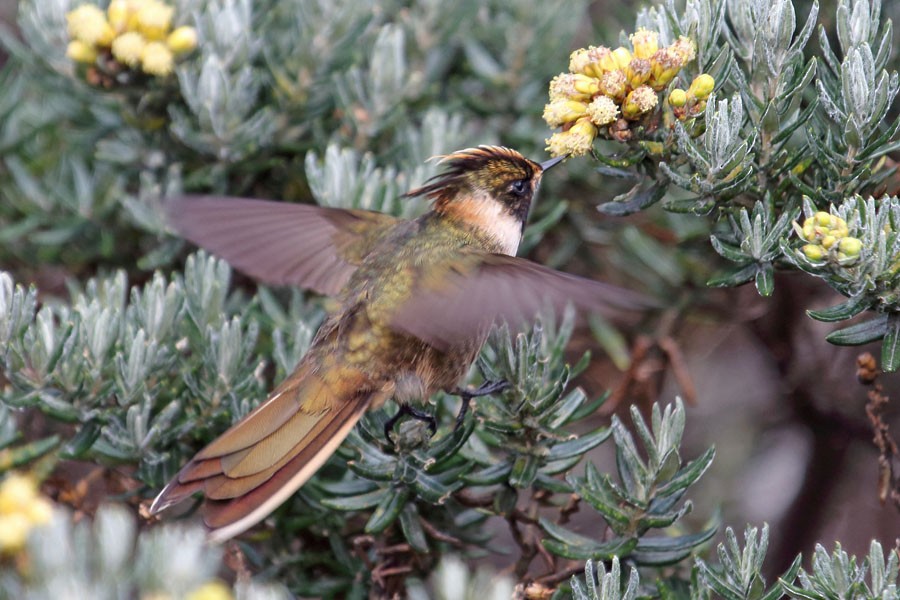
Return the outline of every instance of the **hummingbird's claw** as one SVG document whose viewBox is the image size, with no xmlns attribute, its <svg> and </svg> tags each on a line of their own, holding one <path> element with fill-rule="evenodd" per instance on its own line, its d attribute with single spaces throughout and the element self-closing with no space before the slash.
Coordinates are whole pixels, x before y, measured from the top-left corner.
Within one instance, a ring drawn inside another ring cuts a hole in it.
<svg viewBox="0 0 900 600">
<path fill-rule="evenodd" d="M 389 443 L 391 440 L 390 434 L 399 420 L 404 416 L 408 416 L 427 423 L 432 436 L 436 433 L 437 424 L 434 416 L 428 413 L 418 410 L 407 404 L 401 404 L 398 412 L 384 423 L 384 432 L 385 438 Z"/>
<path fill-rule="evenodd" d="M 455 389 L 452 393 L 461 397 L 462 403 L 455 422 L 454 432 L 460 428 L 467 412 L 472 398 L 483 396 L 502 391 L 510 387 L 509 381 L 501 380 L 497 381 L 486 381 L 473 390 L 468 390 L 460 388 Z"/>
</svg>

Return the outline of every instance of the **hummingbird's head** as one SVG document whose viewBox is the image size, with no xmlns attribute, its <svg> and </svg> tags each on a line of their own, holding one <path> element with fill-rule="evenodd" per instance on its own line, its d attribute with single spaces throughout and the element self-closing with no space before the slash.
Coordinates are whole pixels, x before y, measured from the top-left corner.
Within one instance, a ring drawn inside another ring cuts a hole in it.
<svg viewBox="0 0 900 600">
<path fill-rule="evenodd" d="M 441 157 L 440 163 L 447 167 L 420 188 L 410 191 L 407 196 L 426 196 L 434 200 L 434 211 L 464 221 L 497 239 L 503 251 L 508 254 L 515 254 L 534 197 L 544 171 L 563 160 L 559 157 L 541 164 L 528 159 L 518 152 L 507 147 L 482 145 L 476 148 L 469 148 Z"/>
</svg>

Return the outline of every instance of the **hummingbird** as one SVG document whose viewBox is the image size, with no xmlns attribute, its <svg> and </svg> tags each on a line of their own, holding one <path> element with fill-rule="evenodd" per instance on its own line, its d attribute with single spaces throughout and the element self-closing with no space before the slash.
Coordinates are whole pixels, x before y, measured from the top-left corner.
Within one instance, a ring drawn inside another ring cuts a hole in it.
<svg viewBox="0 0 900 600">
<path fill-rule="evenodd" d="M 335 298 L 337 306 L 320 326 L 306 355 L 263 403 L 197 453 L 156 497 L 149 511 L 153 515 L 200 492 L 205 496 L 201 513 L 211 541 L 223 542 L 255 525 L 296 492 L 336 450 L 366 411 L 380 408 L 390 398 L 401 407 L 401 413 L 421 417 L 413 404 L 422 404 L 438 390 L 461 393 L 464 403 L 459 422 L 471 396 L 503 389 L 502 381 L 470 392 L 458 389 L 494 323 L 523 322 L 548 305 L 558 310 L 571 303 L 584 310 L 615 315 L 648 307 L 643 296 L 618 287 L 561 272 L 515 256 L 542 174 L 564 158 L 558 157 L 540 164 L 507 147 L 481 145 L 441 157 L 442 172 L 405 196 L 431 199 L 431 210 L 411 221 L 372 211 L 340 209 L 262 200 L 190 195 L 171 200 L 168 210 L 172 227 L 187 239 L 227 260 L 231 265 L 264 283 L 299 286 Z"/>
</svg>

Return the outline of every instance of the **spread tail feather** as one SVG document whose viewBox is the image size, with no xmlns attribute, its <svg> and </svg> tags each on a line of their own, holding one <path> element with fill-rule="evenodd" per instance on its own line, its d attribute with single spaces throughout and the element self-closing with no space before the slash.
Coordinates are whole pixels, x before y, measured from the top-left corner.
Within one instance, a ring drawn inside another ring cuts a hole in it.
<svg viewBox="0 0 900 600">
<path fill-rule="evenodd" d="M 314 474 L 335 451 L 364 413 L 375 395 L 379 393 L 359 371 L 343 368 L 320 371 L 306 361 L 274 391 L 268 400 L 199 452 L 158 495 L 149 510 L 153 515 L 199 492 L 206 496 L 201 512 L 211 540 L 221 542 L 239 534 L 259 522 L 286 500 Z"/>
</svg>

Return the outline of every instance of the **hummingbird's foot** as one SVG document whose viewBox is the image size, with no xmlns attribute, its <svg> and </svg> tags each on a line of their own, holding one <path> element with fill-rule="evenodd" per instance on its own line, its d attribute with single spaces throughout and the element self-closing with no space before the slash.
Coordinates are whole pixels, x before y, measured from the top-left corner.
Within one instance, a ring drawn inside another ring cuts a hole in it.
<svg viewBox="0 0 900 600">
<path fill-rule="evenodd" d="M 455 389 L 452 393 L 459 396 L 462 402 L 459 412 L 457 416 L 454 431 L 458 430 L 461 426 L 470 404 L 472 398 L 483 396 L 502 391 L 506 389 L 510 386 L 509 382 L 504 380 L 498 381 L 486 381 L 473 390 L 469 390 L 460 388 Z"/>
<path fill-rule="evenodd" d="M 398 412 L 384 423 L 384 432 L 385 438 L 389 443 L 391 440 L 390 434 L 399 420 L 404 416 L 408 416 L 427 423 L 432 436 L 436 433 L 437 424 L 434 416 L 428 413 L 418 410 L 407 404 L 401 404 Z"/>
</svg>

